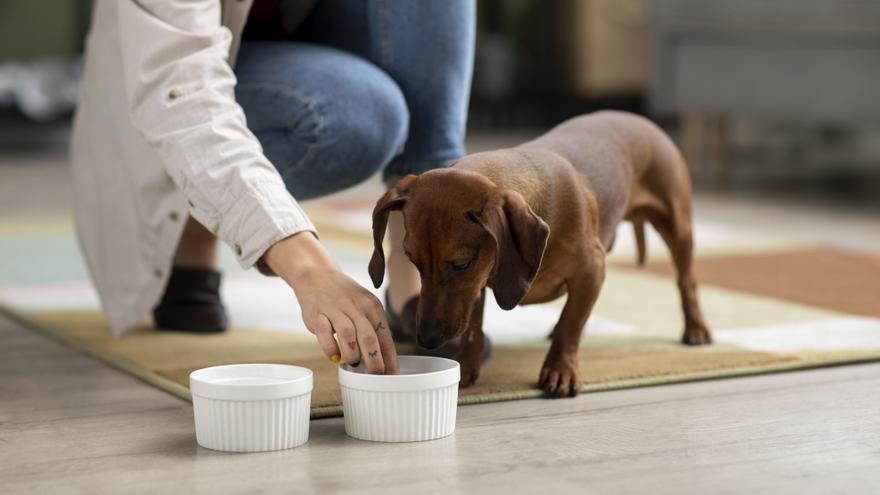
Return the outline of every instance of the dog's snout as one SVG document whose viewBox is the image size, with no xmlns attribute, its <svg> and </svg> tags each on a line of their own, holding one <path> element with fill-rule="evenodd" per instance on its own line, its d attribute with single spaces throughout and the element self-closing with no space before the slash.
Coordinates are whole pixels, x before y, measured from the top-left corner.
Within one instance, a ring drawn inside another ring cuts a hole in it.
<svg viewBox="0 0 880 495">
<path fill-rule="evenodd" d="M 444 339 L 442 332 L 431 330 L 433 329 L 420 329 L 418 332 L 417 338 L 419 345 L 427 349 L 434 349 L 438 347 L 443 343 Z"/>
<path fill-rule="evenodd" d="M 426 349 L 434 349 L 440 346 L 444 341 L 444 333 L 441 326 L 438 322 L 432 307 L 422 307 L 419 316 L 417 324 L 417 340 L 419 345 Z"/>
</svg>

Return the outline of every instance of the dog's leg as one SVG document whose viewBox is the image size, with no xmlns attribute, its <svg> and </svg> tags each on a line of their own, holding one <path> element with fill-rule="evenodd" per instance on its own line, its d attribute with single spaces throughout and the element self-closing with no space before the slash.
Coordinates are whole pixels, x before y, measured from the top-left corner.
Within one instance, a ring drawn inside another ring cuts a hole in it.
<svg viewBox="0 0 880 495">
<path fill-rule="evenodd" d="M 676 267 L 677 279 L 685 321 L 685 327 L 682 337 L 682 343 L 689 345 L 701 345 L 711 343 L 711 335 L 706 324 L 698 302 L 695 280 L 692 273 L 693 253 L 693 240 L 690 213 L 680 204 L 674 204 L 668 216 L 650 215 L 651 223 L 667 244 Z"/>
<path fill-rule="evenodd" d="M 475 383 L 478 378 L 481 364 L 480 359 L 482 355 L 485 342 L 484 334 L 482 329 L 483 323 L 483 312 L 485 297 L 485 289 L 483 289 L 479 298 L 475 304 L 473 310 L 468 327 L 462 336 L 461 342 L 461 346 L 455 358 L 461 365 L 461 374 L 460 387 L 465 388 Z"/>
<path fill-rule="evenodd" d="M 571 397 L 578 395 L 581 385 L 578 362 L 578 353 L 582 332 L 600 291 L 604 278 L 604 250 L 597 239 L 594 243 L 596 247 L 583 265 L 588 269 L 566 282 L 568 295 L 559 320 L 552 333 L 552 343 L 541 370 L 538 385 L 550 398 Z"/>
</svg>

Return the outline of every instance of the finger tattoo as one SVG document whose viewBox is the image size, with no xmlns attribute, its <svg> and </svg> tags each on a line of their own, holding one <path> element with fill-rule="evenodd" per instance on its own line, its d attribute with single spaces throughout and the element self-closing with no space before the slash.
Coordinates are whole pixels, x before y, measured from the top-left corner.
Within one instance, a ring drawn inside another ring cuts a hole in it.
<svg viewBox="0 0 880 495">
<path fill-rule="evenodd" d="M 373 358 L 377 357 L 378 351 L 370 351 L 372 352 L 368 352 L 369 357 Z"/>
</svg>

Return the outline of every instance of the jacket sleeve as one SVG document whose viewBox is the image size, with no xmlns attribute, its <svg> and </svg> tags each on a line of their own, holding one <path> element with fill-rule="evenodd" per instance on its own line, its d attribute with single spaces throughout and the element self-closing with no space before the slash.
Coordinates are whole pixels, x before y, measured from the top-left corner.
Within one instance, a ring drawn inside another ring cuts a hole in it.
<svg viewBox="0 0 880 495">
<path fill-rule="evenodd" d="M 193 217 L 234 249 L 243 267 L 251 267 L 273 243 L 301 231 L 315 232 L 315 228 L 286 188 L 278 172 L 265 156 L 257 139 L 247 128 L 244 113 L 234 98 L 235 76 L 229 62 L 232 34 L 221 22 L 221 0 L 118 0 L 121 51 L 129 111 L 132 122 L 158 154 L 171 178 L 183 192 Z"/>
</svg>

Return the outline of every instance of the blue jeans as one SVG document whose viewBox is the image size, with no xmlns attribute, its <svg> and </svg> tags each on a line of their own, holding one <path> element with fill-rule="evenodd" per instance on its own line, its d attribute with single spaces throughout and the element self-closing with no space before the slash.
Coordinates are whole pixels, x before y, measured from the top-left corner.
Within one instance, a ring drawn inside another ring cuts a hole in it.
<svg viewBox="0 0 880 495">
<path fill-rule="evenodd" d="M 476 9 L 472 0 L 387 1 L 379 0 L 321 0 L 291 40 L 242 42 L 235 71 L 238 80 L 235 97 L 244 110 L 250 130 L 258 137 L 266 155 L 279 171 L 293 197 L 302 200 L 321 196 L 355 185 L 382 169 L 386 183 L 406 175 L 446 166 L 464 154 L 464 136 L 473 60 Z"/>
</svg>

